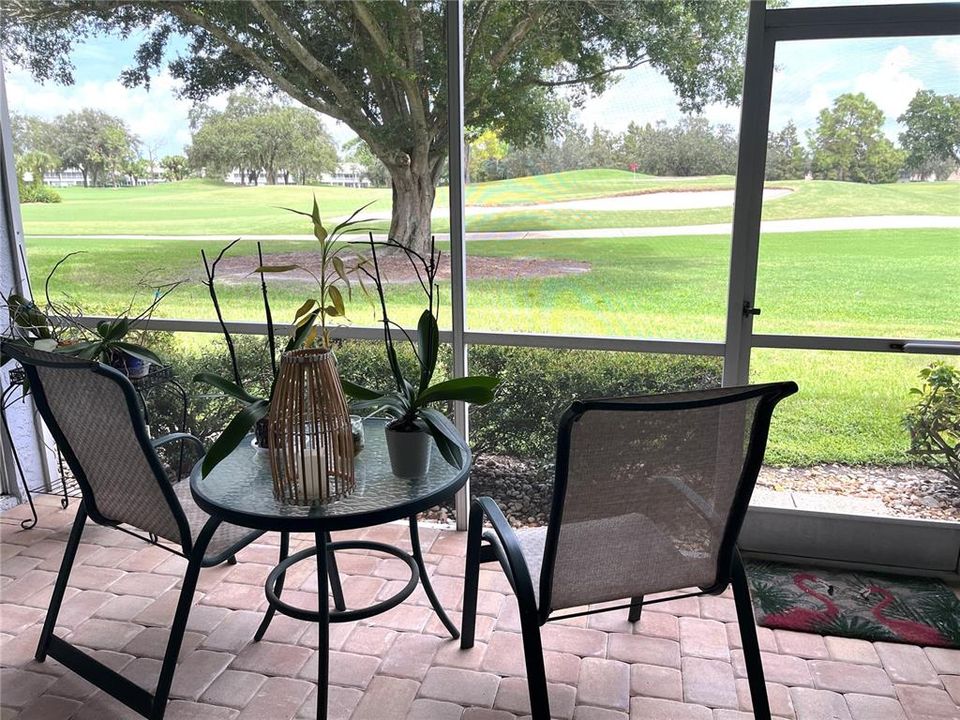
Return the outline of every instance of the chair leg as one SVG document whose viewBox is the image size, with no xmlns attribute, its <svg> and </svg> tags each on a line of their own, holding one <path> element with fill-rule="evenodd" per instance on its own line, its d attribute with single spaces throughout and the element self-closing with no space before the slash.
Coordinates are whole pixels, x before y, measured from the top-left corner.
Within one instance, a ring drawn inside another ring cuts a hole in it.
<svg viewBox="0 0 960 720">
<path fill-rule="evenodd" d="M 317 689 L 317 709 L 316 716 L 317 720 L 327 720 L 329 669 L 329 627 L 330 621 L 329 600 L 325 583 L 318 581 L 318 666 Z M 328 573 L 327 563 L 331 553 L 327 552 L 326 542 L 329 537 L 328 533 L 315 532 L 315 536 L 318 579 L 325 577 Z"/>
<path fill-rule="evenodd" d="M 738 549 L 734 554 L 732 565 L 732 585 L 746 668 L 754 712 L 754 717 L 758 720 L 770 720 L 771 716 L 764 675 L 757 633 L 746 574 Z"/>
<path fill-rule="evenodd" d="M 539 625 L 536 608 L 520 608 L 520 619 L 526 669 L 531 708 L 531 720 L 547 720 L 551 719 L 543 652 Z"/>
<path fill-rule="evenodd" d="M 182 587 L 170 633 L 154 697 L 150 720 L 162 720 L 168 699 L 187 622 L 193 603 L 193 597 L 202 563 L 209 542 L 221 522 L 217 517 L 211 517 L 204 526 L 194 546 L 190 556 L 187 569 L 182 582 Z"/>
<path fill-rule="evenodd" d="M 346 611 L 346 606 L 342 586 L 334 550 L 330 549 L 327 554 L 327 573 L 328 575 L 335 607 L 339 611 Z M 325 535 L 326 542 L 328 545 L 333 542 L 330 533 L 327 531 Z"/>
<path fill-rule="evenodd" d="M 237 559 L 235 555 L 231 555 L 225 562 L 229 565 L 236 565 L 237 563 Z"/>
<path fill-rule="evenodd" d="M 468 649 L 474 647 L 480 565 L 480 554 L 482 538 L 483 513 L 479 507 L 475 507 L 471 510 L 468 528 L 465 565 L 465 584 L 460 639 L 460 649 Z"/>
<path fill-rule="evenodd" d="M 628 619 L 629 622 L 634 623 L 638 622 L 641 617 L 643 598 L 645 596 L 631 597 L 631 606 L 629 610 Z"/>
<path fill-rule="evenodd" d="M 55 630 L 56 623 L 72 567 L 80 541 L 87 516 L 84 503 L 82 501 L 78 507 L 72 529 L 65 550 L 48 609 L 36 652 L 35 657 L 38 662 L 45 662 L 51 638 Z"/>
<path fill-rule="evenodd" d="M 270 604 L 254 636 L 254 641 L 258 642 L 261 640 L 269 626 L 277 610 Z M 278 564 L 287 558 L 289 551 L 289 533 L 284 531 L 280 535 L 279 556 Z M 285 577 L 285 573 L 279 576 L 274 590 L 277 597 L 279 598 L 282 591 Z"/>
</svg>

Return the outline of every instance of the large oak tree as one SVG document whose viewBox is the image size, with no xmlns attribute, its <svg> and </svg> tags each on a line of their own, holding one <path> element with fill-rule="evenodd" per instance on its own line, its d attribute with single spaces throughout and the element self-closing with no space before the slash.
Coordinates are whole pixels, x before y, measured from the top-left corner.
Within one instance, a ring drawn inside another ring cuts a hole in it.
<svg viewBox="0 0 960 720">
<path fill-rule="evenodd" d="M 164 61 L 166 46 L 176 35 L 188 38 L 188 47 L 169 63 L 171 74 L 183 81 L 183 94 L 196 101 L 245 85 L 275 90 L 351 127 L 388 169 L 393 190 L 392 237 L 420 248 L 428 241 L 435 190 L 447 153 L 444 17 L 445 1 L 318 2 L 252 0 L 209 2 L 122 0 L 19 0 L 2 20 L 3 52 L 15 64 L 29 67 L 36 79 L 72 82 L 71 49 L 80 41 L 100 34 L 146 32 L 133 66 L 121 72 L 125 84 L 146 84 Z M 648 63 L 667 76 L 687 111 L 714 100 L 732 100 L 739 94 L 747 4 L 739 0 L 587 0 L 468 0 L 464 5 L 465 121 L 473 133 L 492 128 L 506 141 L 520 143 L 548 132 L 561 96 L 576 107 L 592 93 L 603 92 L 619 71 Z"/>
</svg>

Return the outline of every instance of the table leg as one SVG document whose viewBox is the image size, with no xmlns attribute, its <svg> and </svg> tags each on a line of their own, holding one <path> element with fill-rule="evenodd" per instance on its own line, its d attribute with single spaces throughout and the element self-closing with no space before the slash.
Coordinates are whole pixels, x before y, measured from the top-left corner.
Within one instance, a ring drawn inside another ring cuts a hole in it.
<svg viewBox="0 0 960 720">
<path fill-rule="evenodd" d="M 274 606 L 269 604 L 263 619 L 254 636 L 254 641 L 260 641 L 268 628 L 276 611 Z M 289 533 L 285 531 L 281 532 L 279 555 L 279 563 L 287 558 L 289 550 Z M 275 588 L 275 593 L 279 597 L 283 588 L 285 574 L 281 574 L 277 580 Z"/>
<path fill-rule="evenodd" d="M 326 720 L 327 716 L 328 694 L 329 632 L 329 600 L 327 588 L 327 583 L 322 581 L 328 574 L 327 532 L 315 532 L 318 581 L 318 608 L 319 612 L 318 627 L 318 674 L 317 697 L 317 720 Z"/>
<path fill-rule="evenodd" d="M 454 639 L 459 638 L 460 633 L 443 608 L 436 595 L 428 576 L 420 545 L 417 518 L 416 514 L 409 517 L 410 529 L 410 534 L 413 556 L 418 567 L 420 581 L 433 608 L 440 620 Z"/>
<path fill-rule="evenodd" d="M 336 559 L 335 553 L 332 549 L 328 554 L 328 575 L 335 606 L 338 611 L 345 611 L 346 607 Z M 330 533 L 326 531 L 325 535 L 327 544 L 333 543 Z"/>
</svg>

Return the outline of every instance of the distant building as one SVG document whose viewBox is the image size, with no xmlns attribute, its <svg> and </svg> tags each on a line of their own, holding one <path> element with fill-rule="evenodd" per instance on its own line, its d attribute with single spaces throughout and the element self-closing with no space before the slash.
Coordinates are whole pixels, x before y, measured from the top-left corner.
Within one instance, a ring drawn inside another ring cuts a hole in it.
<svg viewBox="0 0 960 720">
<path fill-rule="evenodd" d="M 65 168 L 63 169 L 44 173 L 43 184 L 56 188 L 83 186 L 83 174 L 78 168 Z M 116 179 L 119 186 L 154 184 L 166 182 L 163 169 L 158 163 L 154 163 L 149 170 L 148 177 L 138 178 L 135 184 L 132 177 L 125 175 Z M 28 171 L 23 174 L 23 182 L 32 182 L 34 176 Z M 113 185 L 112 178 L 108 181 L 104 181 L 108 187 Z"/>
<path fill-rule="evenodd" d="M 321 173 L 320 182 L 324 184 L 346 187 L 363 188 L 370 187 L 372 184 L 366 175 L 366 171 L 364 167 L 357 163 L 342 163 L 337 165 L 333 173 Z"/>
</svg>

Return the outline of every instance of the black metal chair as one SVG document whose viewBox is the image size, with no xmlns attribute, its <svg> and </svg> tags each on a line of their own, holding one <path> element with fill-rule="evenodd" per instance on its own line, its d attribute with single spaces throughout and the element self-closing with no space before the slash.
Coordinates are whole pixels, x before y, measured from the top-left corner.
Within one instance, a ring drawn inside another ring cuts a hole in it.
<svg viewBox="0 0 960 720">
<path fill-rule="evenodd" d="M 191 441 L 203 453 L 201 441 L 186 433 L 173 433 L 151 441 L 142 416 L 135 389 L 123 374 L 102 364 L 4 343 L 4 351 L 23 365 L 35 403 L 77 481 L 82 494 L 35 655 L 40 663 L 50 656 L 145 717 L 160 720 L 164 714 L 200 569 L 235 560 L 233 555 L 263 533 L 224 523 L 213 532 L 201 531 L 209 516 L 194 503 L 188 482 L 170 482 L 155 449 L 171 441 Z M 189 560 L 155 692 L 148 692 L 55 634 L 56 622 L 87 517 L 98 524 L 113 527 L 149 541 L 162 537 L 174 546 L 158 545 Z M 129 528 L 148 533 L 148 538 Z"/>
<path fill-rule="evenodd" d="M 514 531 L 493 499 L 481 496 L 472 502 L 467 541 L 461 648 L 471 648 L 474 643 L 480 564 L 498 560 L 517 596 L 533 720 L 549 720 L 550 713 L 539 628 L 549 621 L 618 609 L 629 609 L 629 621 L 639 621 L 642 605 L 702 594 L 719 594 L 732 584 L 755 716 L 767 720 L 770 715 L 755 624 L 744 569 L 736 543 L 764 455 L 772 413 L 777 403 L 798 390 L 793 382 L 650 396 L 573 402 L 559 423 L 555 487 L 548 526 Z M 645 596 L 696 587 L 694 592 L 645 600 Z M 621 605 L 596 609 L 586 606 L 623 600 Z M 482 528 L 488 519 L 493 529 Z"/>
</svg>

